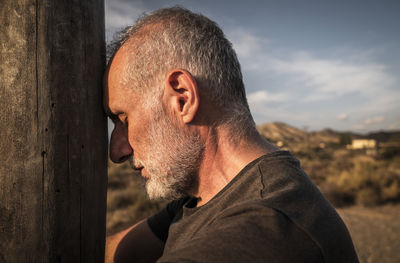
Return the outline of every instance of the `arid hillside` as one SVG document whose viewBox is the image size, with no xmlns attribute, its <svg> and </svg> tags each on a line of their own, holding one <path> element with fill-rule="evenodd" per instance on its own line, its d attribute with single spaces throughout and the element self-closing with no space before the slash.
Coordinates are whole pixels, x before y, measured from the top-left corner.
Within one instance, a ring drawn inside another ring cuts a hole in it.
<svg viewBox="0 0 400 263">
<path fill-rule="evenodd" d="M 392 132 L 384 131 L 373 132 L 366 134 L 359 134 L 352 132 L 341 132 L 330 129 L 324 129 L 320 131 L 311 131 L 309 132 L 305 129 L 300 129 L 281 122 L 272 122 L 259 125 L 257 128 L 262 135 L 270 141 L 276 143 L 280 142 L 293 148 L 304 146 L 305 144 L 309 144 L 314 147 L 319 145 L 322 143 L 326 145 L 342 145 L 351 144 L 352 139 L 372 139 L 383 145 L 390 144 L 400 146 L 400 131 L 390 131 Z"/>
</svg>

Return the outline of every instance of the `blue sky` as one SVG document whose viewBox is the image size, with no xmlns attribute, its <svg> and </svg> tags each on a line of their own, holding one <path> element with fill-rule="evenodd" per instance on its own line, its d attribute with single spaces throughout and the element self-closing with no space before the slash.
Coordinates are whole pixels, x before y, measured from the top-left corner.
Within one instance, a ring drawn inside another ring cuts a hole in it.
<svg viewBox="0 0 400 263">
<path fill-rule="evenodd" d="M 380 130 L 400 130 L 400 1 L 370 1 L 366 0 L 354 1 L 314 1 L 308 0 L 251 1 L 183 0 L 179 1 L 165 0 L 106 0 L 106 34 L 109 41 L 117 30 L 134 23 L 138 16 L 145 12 L 178 4 L 195 12 L 200 12 L 218 23 L 232 43 L 241 63 L 247 95 L 250 107 L 257 124 L 274 121 L 281 121 L 297 127 L 312 130 L 327 128 L 344 131 L 366 132 Z"/>
</svg>

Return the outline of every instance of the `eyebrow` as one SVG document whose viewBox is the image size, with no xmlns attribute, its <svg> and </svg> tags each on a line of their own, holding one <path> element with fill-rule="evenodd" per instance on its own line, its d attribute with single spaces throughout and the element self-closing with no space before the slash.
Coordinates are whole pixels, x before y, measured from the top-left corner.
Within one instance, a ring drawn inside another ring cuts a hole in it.
<svg viewBox="0 0 400 263">
<path fill-rule="evenodd" d="M 110 111 L 112 110 L 107 107 L 106 108 L 106 113 L 109 118 L 114 122 L 119 120 L 119 117 L 117 117 L 121 114 L 122 114 L 124 113 L 120 111 L 116 112 Z"/>
</svg>

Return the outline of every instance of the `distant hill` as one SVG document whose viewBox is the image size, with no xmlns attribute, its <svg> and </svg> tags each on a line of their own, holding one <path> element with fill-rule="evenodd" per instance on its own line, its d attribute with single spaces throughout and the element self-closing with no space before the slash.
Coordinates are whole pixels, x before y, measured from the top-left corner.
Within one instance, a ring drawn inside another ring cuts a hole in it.
<svg viewBox="0 0 400 263">
<path fill-rule="evenodd" d="M 309 132 L 302 130 L 281 122 L 275 122 L 269 123 L 262 124 L 257 127 L 260 133 L 269 140 L 276 143 L 280 141 L 286 144 L 294 144 L 309 143 L 313 144 L 326 143 L 338 143 L 342 134 L 342 133 L 335 131 L 331 129 L 325 129 L 321 131 L 315 131 Z"/>
<path fill-rule="evenodd" d="M 266 138 L 272 142 L 276 142 L 280 141 L 288 143 L 299 143 L 305 141 L 307 138 L 307 133 L 304 131 L 284 123 L 280 122 L 274 122 L 272 123 L 268 123 L 262 124 L 257 126 L 258 131 Z"/>
<path fill-rule="evenodd" d="M 365 137 L 369 139 L 374 139 L 378 141 L 379 142 L 386 142 L 395 141 L 400 142 L 400 131 L 389 131 L 391 132 L 385 131 L 378 131 L 380 132 L 375 132 L 367 134 Z"/>
<path fill-rule="evenodd" d="M 343 140 L 349 140 L 351 142 L 352 139 L 359 139 L 363 138 L 370 139 L 374 139 L 378 142 L 400 141 L 400 131 L 386 131 L 372 132 L 365 135 L 352 132 L 341 132 L 330 129 L 326 129 L 319 131 L 313 131 L 309 132 L 281 122 L 272 122 L 258 125 L 257 128 L 260 133 L 266 138 L 272 142 L 276 143 L 280 141 L 286 144 L 296 144 L 308 142 L 312 144 L 329 143 L 339 143 Z"/>
</svg>

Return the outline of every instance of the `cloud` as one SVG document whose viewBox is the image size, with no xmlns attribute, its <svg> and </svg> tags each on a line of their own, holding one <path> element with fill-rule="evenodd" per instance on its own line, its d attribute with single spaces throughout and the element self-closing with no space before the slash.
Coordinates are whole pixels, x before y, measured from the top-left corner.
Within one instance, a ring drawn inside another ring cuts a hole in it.
<svg viewBox="0 0 400 263">
<path fill-rule="evenodd" d="M 368 119 L 363 120 L 363 124 L 368 125 L 370 125 L 384 122 L 385 120 L 385 118 L 381 116 L 377 116 L 379 117 L 370 118 L 366 118 Z"/>
<path fill-rule="evenodd" d="M 329 99 L 354 93 L 369 97 L 373 97 L 381 92 L 381 88 L 390 88 L 394 82 L 394 78 L 387 73 L 383 65 L 372 62 L 362 64 L 358 64 L 351 61 L 346 61 L 345 58 L 337 59 L 316 58 L 309 53 L 304 52 L 292 55 L 289 59 L 275 59 L 271 69 L 280 73 L 297 74 L 298 80 L 305 86 L 314 91 L 311 95 L 306 97 L 306 101 Z"/>
<path fill-rule="evenodd" d="M 123 28 L 130 25 L 134 24 L 136 18 L 146 11 L 143 1 L 131 1 L 129 2 L 121 0 L 106 0 L 105 5 L 106 13 L 105 11 L 106 28 L 113 30 Z"/>
<path fill-rule="evenodd" d="M 376 129 L 378 124 L 384 123 L 386 120 L 386 118 L 382 116 L 374 116 L 376 117 L 371 117 L 365 118 L 361 120 L 356 124 L 353 127 L 354 129 L 362 131 L 373 129 Z M 389 126 L 388 128 L 390 128 Z"/>
<path fill-rule="evenodd" d="M 256 36 L 250 33 L 246 30 L 242 28 L 237 28 L 234 30 L 229 32 L 229 39 L 232 39 L 233 45 L 236 52 L 238 56 L 242 59 L 248 58 L 252 59 L 255 54 L 263 51 L 269 42 L 267 39 Z"/>
<path fill-rule="evenodd" d="M 335 117 L 339 120 L 343 121 L 348 120 L 349 116 L 348 114 L 344 113 L 338 115 Z"/>
<path fill-rule="evenodd" d="M 271 93 L 267 91 L 263 90 L 258 90 L 260 91 L 253 92 L 247 95 L 248 102 L 251 103 L 257 103 L 278 102 L 284 102 L 290 99 L 290 95 L 285 93 Z"/>
<path fill-rule="evenodd" d="M 370 97 L 376 95 L 386 88 L 391 87 L 396 83 L 396 79 L 388 73 L 387 69 L 384 64 L 377 63 L 370 59 L 371 50 L 343 50 L 341 57 L 330 58 L 328 53 L 325 58 L 320 56 L 313 55 L 311 51 L 303 51 L 295 50 L 283 52 L 276 49 L 268 45 L 271 41 L 265 38 L 253 34 L 242 28 L 238 28 L 229 33 L 234 47 L 242 63 L 243 70 L 262 72 L 268 74 L 275 74 L 284 75 L 288 80 L 292 80 L 315 92 L 306 99 L 310 100 L 317 99 L 317 100 L 333 98 L 331 96 L 340 96 L 358 92 L 366 95 Z"/>
<path fill-rule="evenodd" d="M 287 121 L 298 122 L 297 117 L 293 113 L 313 116 L 308 124 L 312 127 L 325 123 L 335 128 L 339 126 L 346 130 L 349 125 L 358 125 L 356 129 L 370 127 L 386 127 L 387 119 L 367 117 L 377 115 L 384 116 L 392 112 L 399 111 L 400 90 L 398 77 L 391 73 L 388 66 L 376 59 L 378 53 L 371 49 L 338 48 L 333 52 L 317 53 L 311 50 L 284 49 L 282 45 L 273 40 L 267 39 L 244 28 L 232 28 L 227 34 L 237 52 L 245 76 L 250 74 L 252 79 L 246 85 L 247 89 L 254 91 L 248 94 L 249 103 L 254 115 L 266 116 L 265 109 L 257 104 L 276 102 L 282 103 L 278 109 L 285 112 L 279 115 L 289 117 Z M 351 112 L 352 120 L 348 122 L 343 122 L 348 119 Z M 356 123 L 357 118 L 366 122 Z"/>
</svg>

